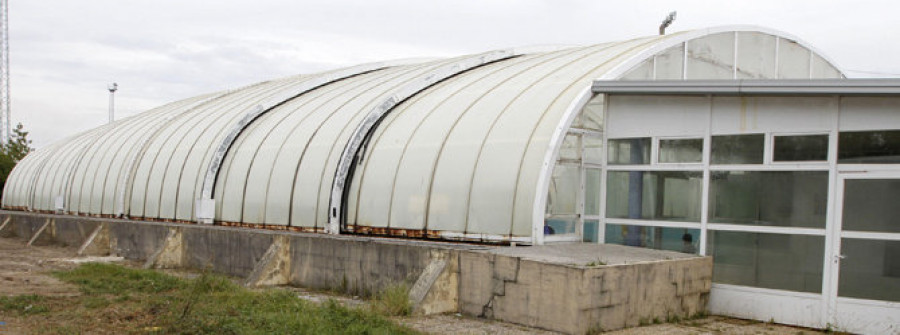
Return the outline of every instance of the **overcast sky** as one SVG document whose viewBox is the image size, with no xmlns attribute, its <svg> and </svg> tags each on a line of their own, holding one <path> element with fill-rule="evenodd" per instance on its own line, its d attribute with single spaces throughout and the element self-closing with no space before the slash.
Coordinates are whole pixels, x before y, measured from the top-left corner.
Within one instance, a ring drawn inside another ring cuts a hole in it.
<svg viewBox="0 0 900 335">
<path fill-rule="evenodd" d="M 128 116 L 175 100 L 290 75 L 319 71 L 373 61 L 418 57 L 447 57 L 510 47 L 549 44 L 584 45 L 656 34 L 660 22 L 670 10 L 679 12 L 669 32 L 732 24 L 759 25 L 790 33 L 808 42 L 835 61 L 851 77 L 900 77 L 900 1 L 671 1 L 527 0 L 397 0 L 257 1 L 127 0 L 9 0 L 12 123 L 23 122 L 37 148 L 107 122 L 108 84 L 117 81 L 120 89 L 116 94 L 117 116 Z"/>
</svg>

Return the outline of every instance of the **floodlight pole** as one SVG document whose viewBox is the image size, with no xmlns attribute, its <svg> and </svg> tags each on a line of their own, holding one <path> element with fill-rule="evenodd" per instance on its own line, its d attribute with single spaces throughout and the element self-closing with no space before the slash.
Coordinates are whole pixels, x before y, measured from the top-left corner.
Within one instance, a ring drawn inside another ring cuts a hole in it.
<svg viewBox="0 0 900 335">
<path fill-rule="evenodd" d="M 659 27 L 659 35 L 664 35 L 665 33 L 665 29 L 675 20 L 677 11 L 672 11 L 674 12 L 670 12 Z"/>
<path fill-rule="evenodd" d="M 117 83 L 113 83 L 108 86 L 109 93 L 110 91 L 109 100 L 109 123 L 112 123 L 114 120 L 114 94 L 118 88 L 118 87 Z"/>
</svg>

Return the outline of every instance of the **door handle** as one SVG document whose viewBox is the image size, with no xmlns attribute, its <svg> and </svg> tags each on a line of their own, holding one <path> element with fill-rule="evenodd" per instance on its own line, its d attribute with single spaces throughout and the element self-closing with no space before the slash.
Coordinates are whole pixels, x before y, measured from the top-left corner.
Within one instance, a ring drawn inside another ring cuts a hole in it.
<svg viewBox="0 0 900 335">
<path fill-rule="evenodd" d="M 841 254 L 836 254 L 838 255 L 834 255 L 834 262 L 837 263 L 846 258 L 848 256 Z"/>
</svg>

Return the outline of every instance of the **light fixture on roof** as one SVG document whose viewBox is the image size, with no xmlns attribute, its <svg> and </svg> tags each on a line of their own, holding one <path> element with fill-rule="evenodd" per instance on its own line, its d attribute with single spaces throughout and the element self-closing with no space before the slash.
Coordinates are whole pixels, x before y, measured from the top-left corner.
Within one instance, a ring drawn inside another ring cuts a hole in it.
<svg viewBox="0 0 900 335">
<path fill-rule="evenodd" d="M 109 100 L 109 123 L 112 123 L 114 120 L 114 94 L 118 88 L 118 84 L 114 82 L 108 86 L 108 89 L 110 93 Z"/>
<path fill-rule="evenodd" d="M 677 11 L 673 11 L 668 14 L 668 15 L 663 21 L 659 28 L 659 35 L 664 35 L 665 33 L 665 29 L 675 20 Z"/>
</svg>

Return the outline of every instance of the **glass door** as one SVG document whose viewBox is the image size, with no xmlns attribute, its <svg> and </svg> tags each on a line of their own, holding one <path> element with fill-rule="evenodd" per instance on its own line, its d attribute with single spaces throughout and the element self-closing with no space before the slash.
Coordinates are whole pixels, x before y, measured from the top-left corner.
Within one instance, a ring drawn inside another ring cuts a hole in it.
<svg viewBox="0 0 900 335">
<path fill-rule="evenodd" d="M 839 177 L 835 226 L 832 232 L 832 264 L 831 269 L 832 281 L 829 299 L 831 326 L 837 329 L 848 329 L 855 332 L 892 334 L 900 332 L 900 173 L 861 172 L 841 174 Z"/>
</svg>

